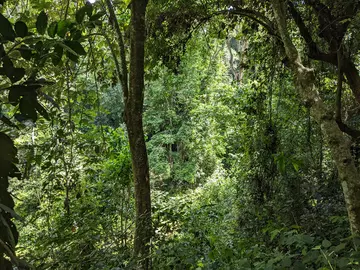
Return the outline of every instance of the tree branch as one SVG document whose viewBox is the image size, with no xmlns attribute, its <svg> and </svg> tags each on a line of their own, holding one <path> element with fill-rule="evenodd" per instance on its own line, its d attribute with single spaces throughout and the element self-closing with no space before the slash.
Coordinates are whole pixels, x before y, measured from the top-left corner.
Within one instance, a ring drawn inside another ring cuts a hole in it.
<svg viewBox="0 0 360 270">
<path fill-rule="evenodd" d="M 337 122 L 342 122 L 341 111 L 341 106 L 342 90 L 342 86 L 343 78 L 341 62 L 341 56 L 340 47 L 337 54 L 338 64 L 338 79 L 337 83 L 336 102 L 336 109 L 335 118 Z"/>
<path fill-rule="evenodd" d="M 129 96 L 128 79 L 128 72 L 126 60 L 126 54 L 124 42 L 123 38 L 118 21 L 117 20 L 113 5 L 110 0 L 105 0 L 109 13 L 109 17 L 111 24 L 112 24 L 117 36 L 118 44 L 120 50 L 121 68 L 121 72 L 120 77 L 122 88 L 124 95 L 124 101 L 126 105 Z"/>
<path fill-rule="evenodd" d="M 327 53 L 322 52 L 314 41 L 309 31 L 299 13 L 296 9 L 292 1 L 288 1 L 288 9 L 299 29 L 301 35 L 304 39 L 307 44 L 309 50 L 308 54 L 309 58 L 329 63 L 338 67 L 339 63 L 338 62 L 337 53 L 333 52 Z M 349 58 L 345 57 L 344 49 L 341 46 L 341 59 L 342 73 L 344 73 L 347 79 L 347 81 L 351 89 L 356 100 L 360 103 L 360 78 L 359 73 L 355 65 Z M 334 27 L 323 29 L 322 32 L 326 31 L 326 37 L 323 38 L 329 43 L 330 47 L 334 47 L 334 41 L 338 39 L 337 44 L 341 44 L 342 38 L 346 32 L 347 26 L 340 25 L 336 25 L 334 32 L 332 32 Z M 319 18 L 319 23 L 324 25 L 324 22 L 320 22 L 326 20 L 335 20 L 331 14 L 326 6 L 319 5 L 316 1 L 312 0 L 305 1 L 314 8 L 318 14 Z M 320 18 L 321 16 L 325 16 L 329 17 L 328 19 Z M 329 35 L 334 35 L 332 39 Z M 324 10 L 320 10 L 322 6 Z"/>
<path fill-rule="evenodd" d="M 236 8 L 238 9 L 227 10 L 223 10 L 215 12 L 213 15 L 227 15 L 225 14 L 232 15 L 238 15 L 247 17 L 251 19 L 259 24 L 265 28 L 269 33 L 270 34 L 280 39 L 280 38 L 276 32 L 274 27 L 272 23 L 266 16 L 259 12 L 252 10 L 244 9 L 240 9 Z"/>
<path fill-rule="evenodd" d="M 342 62 L 341 47 L 340 47 L 337 52 L 338 72 L 337 92 L 336 95 L 336 108 L 335 119 L 341 131 L 349 135 L 353 138 L 356 139 L 360 137 L 360 131 L 352 128 L 350 127 L 342 121 L 341 111 L 342 107 L 341 103 L 342 93 L 342 87 L 343 77 Z"/>
<path fill-rule="evenodd" d="M 272 3 L 273 8 L 276 22 L 277 22 L 277 25 L 279 33 L 283 42 L 285 51 L 288 58 L 292 64 L 299 62 L 300 63 L 301 62 L 299 56 L 298 52 L 295 46 L 291 40 L 288 32 L 287 29 L 286 17 L 285 16 L 286 12 L 284 4 L 284 2 L 277 0 L 273 0 Z"/>
</svg>

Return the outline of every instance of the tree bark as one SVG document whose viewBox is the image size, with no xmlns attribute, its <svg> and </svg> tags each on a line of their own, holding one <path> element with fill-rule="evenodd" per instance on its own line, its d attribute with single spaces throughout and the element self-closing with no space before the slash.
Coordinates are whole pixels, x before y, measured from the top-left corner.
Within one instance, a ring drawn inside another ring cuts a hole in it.
<svg viewBox="0 0 360 270">
<path fill-rule="evenodd" d="M 320 124 L 322 131 L 326 138 L 334 160 L 337 167 L 342 187 L 352 233 L 356 234 L 360 234 L 360 176 L 350 151 L 350 140 L 340 129 L 335 118 L 334 111 L 327 108 L 323 102 L 316 87 L 315 81 L 315 77 L 313 69 L 304 66 L 300 58 L 299 54 L 288 33 L 286 21 L 286 10 L 284 0 L 272 0 L 272 5 L 278 30 L 284 45 L 285 53 L 289 60 L 291 68 L 293 72 L 298 90 L 302 98 L 306 100 L 312 107 L 312 115 L 316 121 Z"/>
<path fill-rule="evenodd" d="M 131 154 L 135 191 L 136 217 L 136 225 L 134 241 L 134 256 L 137 265 L 135 269 L 151 269 L 150 252 L 150 242 L 152 234 L 150 188 L 149 169 L 147 152 L 144 135 L 142 118 L 144 94 L 144 72 L 145 42 L 146 38 L 145 15 L 148 0 L 131 0 L 131 15 L 130 56 L 129 86 L 127 82 L 128 73 L 127 68 L 125 50 L 123 39 L 116 17 L 113 6 L 110 0 L 105 0 L 110 14 L 110 19 L 114 27 L 118 40 L 118 44 L 120 49 L 121 69 L 120 77 L 124 95 L 125 107 L 124 115 L 128 134 Z"/>
<path fill-rule="evenodd" d="M 129 136 L 130 148 L 132 155 L 132 161 L 135 185 L 136 217 L 136 227 L 134 245 L 134 255 L 139 260 L 138 269 L 150 269 L 150 242 L 152 233 L 151 218 L 151 209 L 150 188 L 148 159 L 143 128 L 142 117 L 144 94 L 144 48 L 146 36 L 145 19 L 147 0 L 133 0 L 131 4 L 131 28 L 130 51 L 130 67 L 129 90 L 129 95 L 125 107 L 126 124 Z"/>
</svg>

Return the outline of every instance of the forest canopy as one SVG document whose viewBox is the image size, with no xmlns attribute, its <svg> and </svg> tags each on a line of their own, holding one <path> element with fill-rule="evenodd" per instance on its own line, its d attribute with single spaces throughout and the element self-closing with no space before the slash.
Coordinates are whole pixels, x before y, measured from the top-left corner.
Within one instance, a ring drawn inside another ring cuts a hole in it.
<svg viewBox="0 0 360 270">
<path fill-rule="evenodd" d="M 102 269 L 106 270 L 137 269 L 360 269 L 359 237 L 360 229 L 360 72 L 360 4 L 358 0 L 149 0 L 16 0 L 0 0 L 0 270 L 49 269 Z"/>
</svg>

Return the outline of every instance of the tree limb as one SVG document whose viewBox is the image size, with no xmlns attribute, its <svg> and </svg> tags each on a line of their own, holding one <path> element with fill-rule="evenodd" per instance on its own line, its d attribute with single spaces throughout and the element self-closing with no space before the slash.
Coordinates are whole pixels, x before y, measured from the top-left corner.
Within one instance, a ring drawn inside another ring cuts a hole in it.
<svg viewBox="0 0 360 270">
<path fill-rule="evenodd" d="M 232 15 L 238 15 L 247 17 L 251 19 L 259 24 L 265 28 L 269 33 L 270 34 L 280 39 L 280 38 L 276 32 L 274 27 L 272 23 L 266 16 L 259 12 L 253 10 L 245 9 L 240 9 L 236 8 L 238 9 L 227 10 L 223 10 L 215 12 L 213 15 L 227 15 L 225 14 Z"/>
<path fill-rule="evenodd" d="M 343 73 L 342 67 L 341 52 L 340 47 L 337 53 L 338 71 L 337 93 L 336 91 L 336 108 L 335 119 L 341 131 L 349 135 L 353 138 L 356 139 L 360 137 L 360 131 L 352 128 L 350 127 L 342 121 L 341 110 L 342 105 L 341 104 L 342 91 Z"/>
<path fill-rule="evenodd" d="M 322 52 L 314 41 L 309 31 L 299 13 L 296 9 L 292 1 L 287 1 L 288 5 L 288 9 L 299 29 L 300 34 L 304 39 L 307 44 L 309 50 L 308 54 L 309 58 L 329 63 L 333 65 L 337 66 L 339 65 L 338 61 L 337 52 L 332 52 L 326 53 Z M 345 75 L 348 83 L 352 91 L 354 96 L 358 103 L 360 103 L 360 78 L 359 73 L 356 67 L 352 61 L 347 57 L 345 55 L 343 47 L 341 47 L 341 61 L 342 71 Z M 341 40 L 345 33 L 348 25 L 337 25 L 335 30 L 330 30 L 335 27 L 323 29 L 322 32 L 326 31 L 325 40 L 329 43 L 330 47 L 334 47 L 334 41 L 338 39 L 337 44 L 341 44 Z M 324 18 L 319 18 L 322 16 L 326 16 L 330 17 L 327 20 L 335 20 L 331 14 L 326 6 L 323 7 L 324 10 L 320 10 L 322 6 L 316 6 L 319 4 L 312 0 L 307 0 L 306 3 L 315 7 L 313 8 L 318 12 L 319 20 L 325 20 Z M 330 38 L 329 35 L 336 35 Z"/>
<path fill-rule="evenodd" d="M 105 0 L 109 13 L 109 18 L 117 36 L 118 44 L 120 50 L 121 68 L 121 72 L 120 77 L 122 88 L 124 95 L 124 101 L 126 105 L 129 96 L 128 79 L 128 72 L 126 60 L 126 54 L 124 42 L 123 38 L 118 21 L 117 20 L 113 5 L 110 0 Z"/>
</svg>

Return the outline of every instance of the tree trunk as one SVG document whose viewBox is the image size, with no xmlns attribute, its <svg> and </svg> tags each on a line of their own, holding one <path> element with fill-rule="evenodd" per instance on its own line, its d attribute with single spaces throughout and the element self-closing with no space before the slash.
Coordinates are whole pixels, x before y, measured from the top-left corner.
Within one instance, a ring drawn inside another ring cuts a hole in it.
<svg viewBox="0 0 360 270">
<path fill-rule="evenodd" d="M 289 60 L 291 68 L 295 77 L 296 84 L 301 97 L 311 105 L 312 115 L 316 121 L 320 124 L 322 131 L 326 138 L 334 160 L 337 167 L 344 195 L 351 229 L 352 233 L 356 234 L 360 234 L 360 176 L 350 152 L 350 139 L 340 130 L 335 118 L 334 110 L 328 109 L 323 102 L 317 90 L 315 83 L 315 77 L 313 69 L 308 68 L 303 65 L 298 52 L 291 40 L 287 30 L 286 19 L 286 10 L 283 0 L 272 0 L 272 5 L 275 16 L 277 27 L 283 43 L 286 55 Z"/>
<path fill-rule="evenodd" d="M 120 53 L 121 66 L 117 65 L 117 70 L 121 83 L 124 96 L 125 108 L 125 120 L 128 133 L 132 163 L 135 191 L 136 217 L 136 225 L 134 243 L 134 257 L 137 262 L 137 269 L 151 269 L 150 256 L 150 242 L 152 234 L 150 186 L 148 159 L 143 128 L 142 117 L 144 93 L 144 67 L 145 45 L 146 36 L 145 19 L 146 8 L 148 0 L 131 0 L 131 18 L 130 57 L 130 63 L 129 86 L 128 83 L 128 73 L 126 61 L 126 52 L 122 35 L 111 0 L 105 0 L 110 14 L 110 20 L 113 26 L 117 36 Z"/>
<path fill-rule="evenodd" d="M 125 115 L 132 157 L 132 163 L 135 187 L 136 217 L 136 227 L 134 245 L 134 255 L 139 260 L 138 269 L 150 269 L 150 242 L 152 233 L 151 218 L 151 209 L 150 188 L 148 159 L 144 135 L 142 119 L 144 92 L 144 62 L 145 28 L 145 17 L 147 0 L 133 0 L 131 4 L 131 28 L 130 51 L 130 66 L 129 89 L 129 95 L 125 105 Z"/>
</svg>

